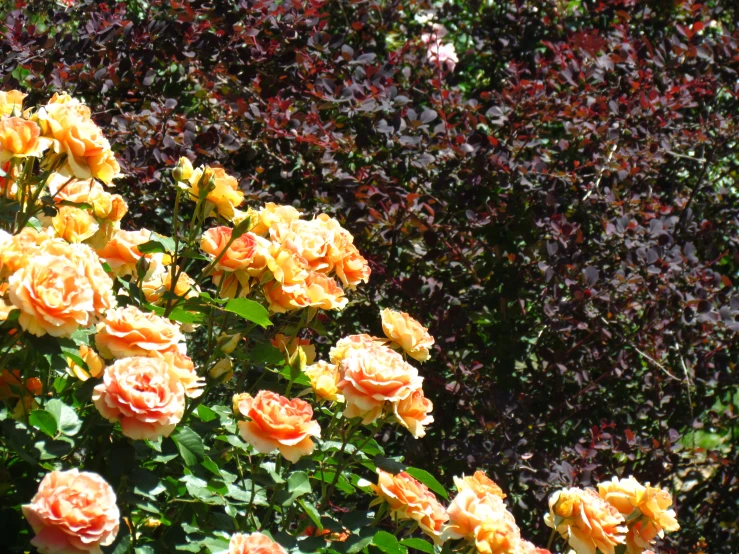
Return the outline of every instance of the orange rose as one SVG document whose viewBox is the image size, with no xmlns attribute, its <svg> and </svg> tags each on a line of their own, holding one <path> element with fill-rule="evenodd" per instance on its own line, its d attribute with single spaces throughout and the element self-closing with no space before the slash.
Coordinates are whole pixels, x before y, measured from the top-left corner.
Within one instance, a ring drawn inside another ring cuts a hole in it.
<svg viewBox="0 0 739 554">
<path fill-rule="evenodd" d="M 231 536 L 229 543 L 229 547 L 228 554 L 287 554 L 285 550 L 277 543 L 262 533 L 257 532 L 247 535 L 237 533 Z"/>
<path fill-rule="evenodd" d="M 241 414 L 250 420 L 238 423 L 241 436 L 259 452 L 264 454 L 277 450 L 289 461 L 296 462 L 301 456 L 311 454 L 315 446 L 310 436 L 320 437 L 320 425 L 312 419 L 313 411 L 309 404 L 297 398 L 290 400 L 278 394 L 268 391 L 260 391 L 255 397 L 247 396 L 240 400 L 238 407 Z"/>
<path fill-rule="evenodd" d="M 371 274 L 371 270 L 366 259 L 361 255 L 354 245 L 346 245 L 346 249 L 342 256 L 335 261 L 334 266 L 336 274 L 346 287 L 353 289 L 361 282 L 368 283 Z"/>
<path fill-rule="evenodd" d="M 506 511 L 495 511 L 479 525 L 475 531 L 475 545 L 479 554 L 516 554 L 521 541 L 520 532 L 512 515 Z"/>
<path fill-rule="evenodd" d="M 274 281 L 264 286 L 263 291 L 268 302 L 268 307 L 271 312 L 276 313 L 283 313 L 289 311 L 305 308 L 311 306 L 311 299 L 302 285 L 294 285 L 286 286 Z"/>
<path fill-rule="evenodd" d="M 422 390 L 415 390 L 407 397 L 394 404 L 393 409 L 396 419 L 401 425 L 410 431 L 414 438 L 419 438 L 425 436 L 425 426 L 431 424 L 435 419 L 429 414 L 433 409 L 433 405 L 431 401 L 425 398 Z"/>
<path fill-rule="evenodd" d="M 297 337 L 288 337 L 283 334 L 276 334 L 271 340 L 272 345 L 283 352 L 287 352 L 288 356 L 293 356 L 297 350 L 298 347 L 301 347 L 306 356 L 306 364 L 311 364 L 315 361 L 316 355 L 316 351 L 315 346 L 311 344 L 310 340 Z"/>
<path fill-rule="evenodd" d="M 434 338 L 427 332 L 429 331 L 417 321 L 404 312 L 400 312 L 389 309 L 384 309 L 381 313 L 383 331 L 388 338 L 397 344 L 410 356 L 420 362 L 426 361 L 429 357 L 429 348 L 435 343 Z"/>
<path fill-rule="evenodd" d="M 19 114 L 22 110 L 22 106 L 24 99 L 27 95 L 18 90 L 11 90 L 9 91 L 0 91 L 0 116 L 11 115 L 15 110 Z"/>
<path fill-rule="evenodd" d="M 561 490 L 553 494 L 549 500 L 550 513 L 545 516 L 546 525 L 557 530 L 561 536 L 568 540 L 569 545 L 579 553 L 588 554 L 595 554 L 597 548 L 603 554 L 615 554 L 615 547 L 625 543 L 625 535 L 627 531 L 623 517 L 616 508 L 604 500 L 593 489 L 584 489 L 570 488 Z"/>
<path fill-rule="evenodd" d="M 256 234 L 261 235 L 267 234 L 274 224 L 289 225 L 291 222 L 300 218 L 300 212 L 293 207 L 288 205 L 278 205 L 274 203 L 267 203 L 256 213 L 251 211 L 247 212 L 246 216 L 252 217 L 252 227 L 250 230 Z"/>
<path fill-rule="evenodd" d="M 235 240 L 228 248 L 215 266 L 216 270 L 231 271 L 245 270 L 249 267 L 257 249 L 257 237 L 252 233 L 244 233 Z M 231 239 L 233 230 L 229 227 L 222 226 L 209 229 L 204 233 L 201 239 L 201 249 L 214 260 L 224 250 Z"/>
<path fill-rule="evenodd" d="M 155 439 L 169 436 L 183 416 L 185 407 L 185 389 L 166 361 L 159 358 L 137 357 L 119 359 L 106 369 L 103 378 L 103 383 L 94 388 L 92 399 L 95 406 L 102 416 L 112 422 L 120 421 L 123 434 L 131 439 Z"/>
<path fill-rule="evenodd" d="M 273 223 L 270 229 L 270 236 L 272 240 L 282 245 L 296 256 L 304 260 L 311 270 L 326 273 L 333 269 L 333 265 L 328 255 L 334 237 L 333 233 L 314 221 L 308 221 L 297 219 L 287 221 L 283 220 Z"/>
<path fill-rule="evenodd" d="M 89 204 L 96 218 L 115 222 L 120 221 L 128 209 L 125 201 L 120 195 L 107 193 L 101 184 L 93 179 L 81 180 L 71 178 L 55 172 L 48 180 L 49 192 L 57 204 L 64 201 L 79 204 Z"/>
<path fill-rule="evenodd" d="M 644 486 L 632 477 L 620 479 L 613 477 L 612 481 L 598 484 L 599 496 L 616 508 L 626 519 L 629 530 L 626 537 L 627 554 L 640 554 L 658 537 L 662 538 L 665 531 L 675 531 L 679 529 L 674 510 L 670 509 L 672 502 L 672 497 L 668 492 L 649 485 Z M 637 513 L 637 518 L 631 515 Z"/>
<path fill-rule="evenodd" d="M 307 278 L 305 282 L 305 290 L 311 301 L 312 306 L 326 310 L 341 310 L 347 305 L 348 300 L 344 295 L 344 291 L 339 287 L 334 279 L 322 273 L 316 272 L 312 272 Z"/>
<path fill-rule="evenodd" d="M 194 364 L 191 358 L 177 351 L 164 352 L 160 355 L 169 365 L 171 374 L 183 385 L 185 391 L 185 395 L 190 398 L 197 398 L 203 394 L 203 388 L 205 384 L 205 379 L 197 374 Z"/>
<path fill-rule="evenodd" d="M 337 367 L 324 361 L 320 361 L 315 364 L 306 366 L 303 371 L 310 381 L 311 387 L 318 398 L 323 400 L 332 401 L 343 401 L 343 397 L 339 394 L 338 383 L 340 379 L 340 375 Z"/>
<path fill-rule="evenodd" d="M 471 476 L 463 476 L 462 478 L 454 477 L 454 482 L 458 491 L 470 489 L 479 497 L 483 497 L 487 495 L 497 496 L 504 500 L 506 496 L 500 487 L 483 472 L 478 470 Z"/>
<path fill-rule="evenodd" d="M 421 529 L 438 544 L 442 543 L 441 532 L 442 525 L 449 519 L 448 514 L 432 492 L 424 485 L 405 472 L 393 475 L 378 468 L 378 484 L 370 486 L 380 499 L 374 502 L 383 501 L 387 502 L 392 516 L 402 519 L 411 519 L 416 521 Z"/>
<path fill-rule="evenodd" d="M 179 325 L 153 313 L 143 312 L 134 306 L 128 306 L 109 311 L 103 320 L 98 324 L 95 339 L 98 350 L 104 358 L 122 358 L 130 356 L 154 356 L 165 353 L 179 350 L 183 337 L 180 331 Z"/>
<path fill-rule="evenodd" d="M 530 542 L 525 540 L 521 540 L 515 554 L 552 554 L 549 550 L 542 548 L 537 548 L 534 544 Z M 644 554 L 649 554 L 645 552 Z"/>
<path fill-rule="evenodd" d="M 96 554 L 101 552 L 100 547 L 112 544 L 118 534 L 120 513 L 116 503 L 116 496 L 112 487 L 98 474 L 71 469 L 67 471 L 54 471 L 46 475 L 40 483 L 38 491 L 29 504 L 22 506 L 22 512 L 37 535 L 30 541 L 42 554 Z"/>
<path fill-rule="evenodd" d="M 464 489 L 459 492 L 448 507 L 449 523 L 445 525 L 442 536 L 446 539 L 459 539 L 474 540 L 477 527 L 489 518 L 496 518 L 496 512 L 505 512 L 506 508 L 499 496 L 488 495 L 480 497 L 471 489 Z"/>
<path fill-rule="evenodd" d="M 143 229 L 137 231 L 127 231 L 121 230 L 117 231 L 109 242 L 102 249 L 96 250 L 99 257 L 105 261 L 111 269 L 114 275 L 119 276 L 131 275 L 135 272 L 136 264 L 143 254 L 136 247 L 149 241 L 151 237 L 151 230 Z"/>
<path fill-rule="evenodd" d="M 201 187 L 206 187 L 210 189 L 205 198 L 215 208 L 219 215 L 230 220 L 236 215 L 234 209 L 243 202 L 244 194 L 239 190 L 238 181 L 233 177 L 227 174 L 223 168 L 217 167 L 202 166 L 193 171 L 190 177 L 188 190 L 196 201 L 199 197 Z"/>
<path fill-rule="evenodd" d="M 12 304 L 21 310 L 19 321 L 21 327 L 37 337 L 46 334 L 57 337 L 68 337 L 80 327 L 88 326 L 95 311 L 94 292 L 84 272 L 84 268 L 66 257 L 44 254 L 33 257 L 26 266 L 14 273 L 9 280 L 9 298 Z"/>
<path fill-rule="evenodd" d="M 276 281 L 283 285 L 283 289 L 290 290 L 291 286 L 304 287 L 305 281 L 308 277 L 310 273 L 307 266 L 307 262 L 290 251 L 277 243 L 272 243 L 269 250 L 269 255 L 267 258 L 267 266 L 272 273 Z"/>
<path fill-rule="evenodd" d="M 375 421 L 380 415 L 386 403 L 395 403 L 405 399 L 422 386 L 423 379 L 415 368 L 406 363 L 399 354 L 386 347 L 381 346 L 370 350 L 354 350 L 338 365 L 343 378 L 337 386 L 344 396 L 347 404 L 344 414 L 347 418 L 362 417 L 365 424 Z"/>
<path fill-rule="evenodd" d="M 110 145 L 99 128 L 92 120 L 89 108 L 65 95 L 56 101 L 52 99 L 46 106 L 41 108 L 36 117 L 45 137 L 52 139 L 53 149 L 58 154 L 67 154 L 64 172 L 81 179 L 96 178 L 108 185 L 120 172 L 120 167 L 111 150 Z"/>
<path fill-rule="evenodd" d="M 0 120 L 0 162 L 4 162 L 15 157 L 40 157 L 49 146 L 48 139 L 40 137 L 41 129 L 35 122 L 18 117 L 2 117 Z"/>
<path fill-rule="evenodd" d="M 85 363 L 87 367 L 86 369 L 80 366 L 70 358 L 66 358 L 68 363 L 67 372 L 68 374 L 81 380 L 85 381 L 92 377 L 96 378 L 100 376 L 104 370 L 105 364 L 102 358 L 91 348 L 82 344 L 79 348 L 79 356 Z"/>
</svg>

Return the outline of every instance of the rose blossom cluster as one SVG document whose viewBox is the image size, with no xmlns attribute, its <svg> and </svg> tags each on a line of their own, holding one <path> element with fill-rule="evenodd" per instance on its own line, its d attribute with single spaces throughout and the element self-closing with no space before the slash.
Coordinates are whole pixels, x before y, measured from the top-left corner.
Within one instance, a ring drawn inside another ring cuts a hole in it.
<svg viewBox="0 0 739 554">
<path fill-rule="evenodd" d="M 597 492 L 593 489 L 568 488 L 556 492 L 549 499 L 550 512 L 545 516 L 545 523 L 560 534 L 578 554 L 594 554 L 597 550 L 604 554 L 614 554 L 616 549 L 625 545 L 627 554 L 646 554 L 656 538 L 664 538 L 664 533 L 679 530 L 679 525 L 671 508 L 672 498 L 668 492 L 648 484 L 643 485 L 632 477 L 619 479 L 615 477 L 610 481 L 599 483 Z"/>
<path fill-rule="evenodd" d="M 420 529 L 440 545 L 450 540 L 463 541 L 463 545 L 473 546 L 480 554 L 549 554 L 548 550 L 538 548 L 522 538 L 514 518 L 503 502 L 505 495 L 497 484 L 480 471 L 472 475 L 454 479 L 458 493 L 447 508 L 443 507 L 433 493 L 424 485 L 405 472 L 394 475 L 378 469 L 378 483 L 370 487 L 378 497 L 373 503 L 386 503 L 392 517 L 402 520 L 413 520 L 418 523 Z"/>
<path fill-rule="evenodd" d="M 377 338 L 366 334 L 352 335 L 339 340 L 329 353 L 330 363 L 323 361 L 305 367 L 303 371 L 310 381 L 312 390 L 320 400 L 345 402 L 344 417 L 349 418 L 361 417 L 364 424 L 371 424 L 384 414 L 389 414 L 416 438 L 425 436 L 425 426 L 433 422 L 432 412 L 434 404 L 424 396 L 422 388 L 423 379 L 416 368 L 408 363 L 397 349 L 416 360 L 423 361 L 429 358 L 429 348 L 435 341 L 421 324 L 406 313 L 385 309 L 381 314 L 383 329 L 388 339 Z"/>
<path fill-rule="evenodd" d="M 249 230 L 234 237 L 234 228 L 219 226 L 206 230 L 201 240 L 201 248 L 214 263 L 212 277 L 221 297 L 230 298 L 247 295 L 255 285 L 260 285 L 271 312 L 279 313 L 311 307 L 327 310 L 343 309 L 348 301 L 342 288 L 337 282 L 337 277 L 344 287 L 352 289 L 362 282 L 369 282 L 370 267 L 354 245 L 352 235 L 334 219 L 322 214 L 310 220 L 301 219 L 300 213 L 293 207 L 268 203 L 259 210 L 237 211 L 233 216 L 234 224 L 247 223 Z"/>
</svg>

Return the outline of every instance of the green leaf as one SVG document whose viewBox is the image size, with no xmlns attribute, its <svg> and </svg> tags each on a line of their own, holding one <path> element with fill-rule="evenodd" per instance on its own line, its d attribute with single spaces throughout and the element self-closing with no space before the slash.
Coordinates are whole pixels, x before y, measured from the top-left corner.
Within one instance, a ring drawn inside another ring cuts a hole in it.
<svg viewBox="0 0 739 554">
<path fill-rule="evenodd" d="M 205 322 L 205 316 L 200 313 L 190 312 L 178 307 L 177 307 L 172 310 L 168 316 L 170 320 L 182 323 L 189 324 L 199 324 Z"/>
<path fill-rule="evenodd" d="M 173 238 L 152 233 L 152 239 L 145 243 L 138 245 L 138 249 L 142 254 L 151 253 L 159 253 L 170 252 L 174 253 L 175 249 L 175 243 Z"/>
<path fill-rule="evenodd" d="M 448 499 L 448 494 L 444 487 L 429 473 L 427 471 L 420 469 L 411 467 L 407 467 L 404 471 L 425 485 L 430 489 L 441 496 L 445 499 Z"/>
<path fill-rule="evenodd" d="M 323 525 L 321 521 L 320 515 L 315 506 L 310 502 L 303 499 L 298 499 L 297 502 L 303 509 L 305 512 L 316 525 L 317 529 L 321 532 L 323 529 Z"/>
<path fill-rule="evenodd" d="M 434 548 L 432 544 L 422 539 L 418 538 L 408 538 L 401 541 L 400 540 L 400 544 L 413 549 L 429 554 L 434 554 Z"/>
<path fill-rule="evenodd" d="M 35 428 L 39 429 L 50 437 L 54 437 L 57 432 L 57 423 L 55 417 L 46 411 L 38 410 L 33 410 L 29 416 L 29 423 Z"/>
<path fill-rule="evenodd" d="M 196 410 L 198 417 L 205 423 L 218 419 L 218 414 L 208 407 L 200 403 Z"/>
<path fill-rule="evenodd" d="M 292 474 L 287 481 L 287 491 L 280 491 L 276 499 L 282 506 L 289 506 L 293 504 L 297 498 L 311 492 L 311 487 L 308 475 L 305 472 L 299 471 Z"/>
<path fill-rule="evenodd" d="M 270 320 L 268 311 L 259 303 L 246 298 L 230 299 L 222 309 L 229 312 L 234 313 L 247 320 L 266 328 L 273 324 Z"/>
<path fill-rule="evenodd" d="M 191 466 L 197 464 L 199 460 L 203 459 L 205 454 L 204 445 L 200 436 L 194 431 L 188 427 L 183 427 L 171 437 L 175 442 L 180 453 L 187 466 Z"/>
<path fill-rule="evenodd" d="M 56 421 L 57 429 L 64 435 L 74 436 L 80 430 L 82 423 L 77 414 L 73 409 L 57 399 L 53 399 L 46 402 L 45 411 L 52 415 Z"/>
<path fill-rule="evenodd" d="M 374 535 L 372 543 L 387 554 L 404 554 L 408 551 L 405 547 L 401 546 L 395 536 L 385 531 L 380 530 Z"/>
</svg>

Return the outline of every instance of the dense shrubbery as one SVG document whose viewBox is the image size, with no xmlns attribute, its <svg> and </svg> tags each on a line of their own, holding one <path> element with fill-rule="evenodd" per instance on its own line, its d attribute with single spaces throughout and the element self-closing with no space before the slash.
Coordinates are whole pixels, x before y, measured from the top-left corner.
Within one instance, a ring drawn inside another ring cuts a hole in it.
<svg viewBox="0 0 739 554">
<path fill-rule="evenodd" d="M 550 534 L 540 516 L 547 497 L 562 486 L 591 486 L 613 475 L 634 476 L 672 490 L 683 529 L 667 538 L 664 550 L 734 552 L 737 542 L 736 336 L 739 300 L 734 291 L 738 265 L 736 169 L 737 57 L 736 8 L 730 2 L 622 2 L 460 2 L 435 6 L 424 2 L 80 2 L 68 9 L 42 1 L 4 11 L 3 88 L 21 87 L 36 104 L 62 89 L 86 100 L 120 160 L 124 177 L 115 182 L 130 202 L 124 228 L 148 227 L 170 236 L 175 197 L 164 172 L 183 155 L 200 164 L 222 164 L 237 175 L 249 207 L 271 200 L 335 216 L 350 230 L 373 272 L 370 282 L 356 294 L 335 327 L 320 315 L 302 337 L 313 339 L 324 355 L 341 335 L 379 331 L 378 306 L 405 309 L 427 323 L 438 342 L 424 367 L 425 391 L 435 404 L 435 421 L 422 442 L 387 427 L 376 439 L 390 452 L 452 484 L 452 476 L 483 468 L 510 494 L 507 503 L 529 538 L 543 545 Z M 457 58 L 435 65 L 435 55 L 449 55 L 453 43 Z M 246 364 L 235 363 L 235 375 L 250 380 Z"/>
</svg>

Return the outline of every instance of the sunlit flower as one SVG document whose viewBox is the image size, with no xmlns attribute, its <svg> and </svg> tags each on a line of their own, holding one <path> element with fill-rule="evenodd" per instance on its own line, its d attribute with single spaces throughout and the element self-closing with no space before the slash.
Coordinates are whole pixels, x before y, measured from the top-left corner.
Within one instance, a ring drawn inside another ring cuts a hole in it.
<svg viewBox="0 0 739 554">
<path fill-rule="evenodd" d="M 81 345 L 78 351 L 78 355 L 87 367 L 85 368 L 79 365 L 71 358 L 67 356 L 67 364 L 68 362 L 67 373 L 71 376 L 76 377 L 82 381 L 86 381 L 91 377 L 96 378 L 102 375 L 105 365 L 104 361 L 93 349 L 86 345 Z"/>
<path fill-rule="evenodd" d="M 113 488 L 98 474 L 71 469 L 67 471 L 54 471 L 46 475 L 39 485 L 38 491 L 29 504 L 23 506 L 21 510 L 36 534 L 31 542 L 42 554 L 97 554 L 101 552 L 100 546 L 106 546 L 112 544 L 118 534 L 120 513 L 116 503 L 117 499 Z"/>
<path fill-rule="evenodd" d="M 454 482 L 458 492 L 469 488 L 479 497 L 483 497 L 487 495 L 499 496 L 503 500 L 506 496 L 500 487 L 483 472 L 478 470 L 472 476 L 454 477 Z"/>
<path fill-rule="evenodd" d="M 420 362 L 426 361 L 429 357 L 429 349 L 434 343 L 434 339 L 429 333 L 427 329 L 416 320 L 406 313 L 393 310 L 387 308 L 381 311 L 382 326 L 385 334 L 388 338 L 397 344 L 410 356 Z"/>
<path fill-rule="evenodd" d="M 22 110 L 22 106 L 24 99 L 27 95 L 19 90 L 12 90 L 8 91 L 0 91 L 0 116 L 5 116 L 13 114 L 13 112 L 20 113 Z"/>
<path fill-rule="evenodd" d="M 397 402 L 393 406 L 393 411 L 397 421 L 404 427 L 410 431 L 414 438 L 420 438 L 425 436 L 425 426 L 431 424 L 435 419 L 430 415 L 433 410 L 433 403 L 425 397 L 422 390 L 415 390 L 409 396 Z"/>
<path fill-rule="evenodd" d="M 257 532 L 248 535 L 237 533 L 231 536 L 229 544 L 228 554 L 287 554 L 285 550 L 277 543 L 264 534 Z"/>
<path fill-rule="evenodd" d="M 184 338 L 180 330 L 179 325 L 153 313 L 145 312 L 134 306 L 129 306 L 108 311 L 103 320 L 98 324 L 95 341 L 100 354 L 106 359 L 133 356 L 157 356 L 164 353 L 179 350 Z"/>
<path fill-rule="evenodd" d="M 307 339 L 302 339 L 298 337 L 287 337 L 286 335 L 278 333 L 271 340 L 271 344 L 276 348 L 284 352 L 287 352 L 288 356 L 293 356 L 299 347 L 302 349 L 306 357 L 306 364 L 310 365 L 315 361 L 316 355 L 316 350 L 314 345 Z"/>
<path fill-rule="evenodd" d="M 475 545 L 479 554 L 515 554 L 521 540 L 519 530 L 512 515 L 506 511 L 495 511 L 478 526 L 475 531 Z"/>
<path fill-rule="evenodd" d="M 343 400 L 343 397 L 339 394 L 338 383 L 340 379 L 340 375 L 337 367 L 324 361 L 320 361 L 314 364 L 306 366 L 303 371 L 310 381 L 311 387 L 318 398 L 329 401 Z"/>
<path fill-rule="evenodd" d="M 459 539 L 474 540 L 477 527 L 490 518 L 497 517 L 495 512 L 505 512 L 506 508 L 501 498 L 493 495 L 478 496 L 472 489 L 464 489 L 459 492 L 452 501 L 447 509 L 450 521 L 444 527 L 442 535 L 445 539 Z"/>
<path fill-rule="evenodd" d="M 193 199 L 197 200 L 200 196 L 201 188 L 205 187 L 208 191 L 204 199 L 211 204 L 222 217 L 231 220 L 235 214 L 234 209 L 243 202 L 244 194 L 239 189 L 237 179 L 227 174 L 223 168 L 217 167 L 201 166 L 193 171 L 188 181 L 189 185 L 188 190 Z"/>
<path fill-rule="evenodd" d="M 0 163 L 15 157 L 40 157 L 50 144 L 49 140 L 40 136 L 41 130 L 39 126 L 35 122 L 18 117 L 0 117 Z"/>
<path fill-rule="evenodd" d="M 237 238 L 225 249 L 232 237 L 232 228 L 220 226 L 206 230 L 202 237 L 200 245 L 202 250 L 214 260 L 225 250 L 215 267 L 216 270 L 229 271 L 245 270 L 250 266 L 257 250 L 257 237 L 252 233 L 245 233 Z"/>
<path fill-rule="evenodd" d="M 51 219 L 51 225 L 54 230 L 57 237 L 61 238 L 70 243 L 77 243 L 85 241 L 94 235 L 99 230 L 99 225 L 92 213 L 84 209 L 80 209 L 72 206 L 61 206 L 57 208 L 57 213 Z"/>
</svg>

